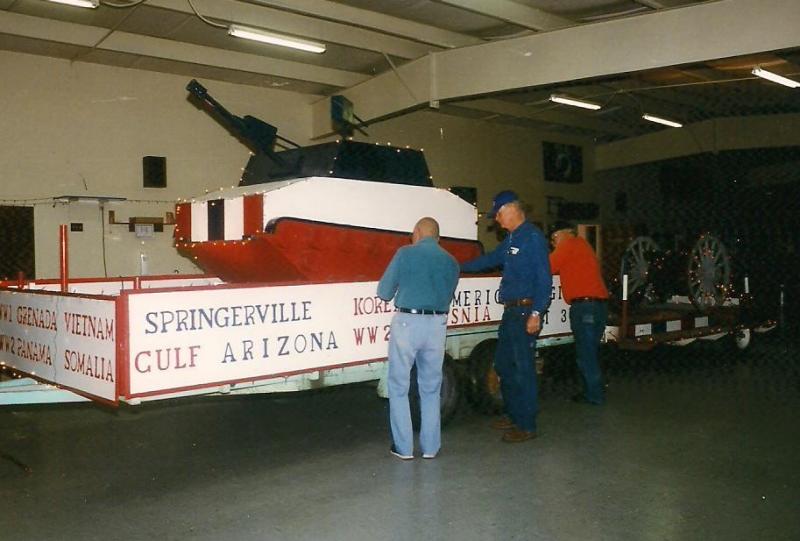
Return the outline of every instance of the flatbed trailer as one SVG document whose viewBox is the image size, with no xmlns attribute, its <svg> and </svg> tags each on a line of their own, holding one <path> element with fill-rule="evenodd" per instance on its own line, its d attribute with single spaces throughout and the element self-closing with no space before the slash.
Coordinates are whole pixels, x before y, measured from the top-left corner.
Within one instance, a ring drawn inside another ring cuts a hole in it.
<svg viewBox="0 0 800 541">
<path fill-rule="evenodd" d="M 699 310 L 688 297 L 675 295 L 663 303 L 645 305 L 637 307 L 635 311 L 629 311 L 624 300 L 619 308 L 610 314 L 604 337 L 606 342 L 615 344 L 619 349 L 638 350 L 648 350 L 660 344 L 681 346 L 690 344 L 696 340 L 717 340 L 724 337 L 730 337 L 737 348 L 743 350 L 750 346 L 753 333 L 763 333 L 773 329 L 777 324 L 776 320 L 759 317 L 749 294 L 745 294 L 740 298 L 728 298 L 721 305 Z"/>
<path fill-rule="evenodd" d="M 57 280 L 0 283 L 0 363 L 7 380 L 0 383 L 0 405 L 92 400 L 111 406 L 197 395 L 226 395 L 298 391 L 366 381 L 380 381 L 385 378 L 389 328 L 394 306 L 375 297 L 377 282 L 254 284 L 226 284 L 213 277 L 197 275 L 73 280 L 66 287 Z M 503 307 L 498 301 L 499 276 L 461 277 L 448 317 L 446 391 L 450 396 L 475 362 L 476 351 L 484 363 L 496 338 Z M 539 343 L 542 348 L 572 341 L 567 320 L 554 317 L 546 323 Z M 555 298 L 550 312 L 567 310 L 562 298 Z M 379 394 L 386 396 L 383 384 L 378 384 Z M 559 297 L 557 278 L 553 297 Z"/>
<path fill-rule="evenodd" d="M 377 382 L 378 394 L 384 398 L 389 326 L 394 306 L 375 297 L 377 282 L 298 283 L 277 284 L 227 284 L 212 276 L 196 275 L 73 280 L 66 286 L 57 280 L 0 282 L 0 405 L 94 401 L 113 407 L 188 396 L 253 394 L 300 391 L 361 382 Z M 494 412 L 502 402 L 492 364 L 503 307 L 498 301 L 499 276 L 461 277 L 448 317 L 445 372 L 442 394 L 444 419 L 453 414 L 464 393 L 481 409 Z M 687 298 L 674 297 L 668 302 L 631 311 L 613 306 L 603 340 L 622 349 L 650 349 L 658 344 L 685 345 L 697 339 L 714 340 L 730 335 L 740 349 L 748 347 L 752 332 L 765 332 L 775 327 L 775 321 L 756 319 L 747 299 L 730 299 L 715 309 L 699 312 Z M 568 307 L 561 295 L 558 276 L 554 276 L 551 304 L 537 343 L 537 351 L 574 342 L 569 326 Z"/>
</svg>

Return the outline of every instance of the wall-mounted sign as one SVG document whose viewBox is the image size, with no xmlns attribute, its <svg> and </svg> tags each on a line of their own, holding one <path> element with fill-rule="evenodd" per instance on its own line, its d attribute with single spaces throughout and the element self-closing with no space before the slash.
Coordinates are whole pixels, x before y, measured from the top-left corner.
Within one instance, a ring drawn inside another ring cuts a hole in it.
<svg viewBox="0 0 800 541">
<path fill-rule="evenodd" d="M 574 183 L 578 183 L 582 182 L 582 149 L 580 146 L 549 142 L 543 142 L 543 151 L 544 179 L 551 182 Z"/>
</svg>

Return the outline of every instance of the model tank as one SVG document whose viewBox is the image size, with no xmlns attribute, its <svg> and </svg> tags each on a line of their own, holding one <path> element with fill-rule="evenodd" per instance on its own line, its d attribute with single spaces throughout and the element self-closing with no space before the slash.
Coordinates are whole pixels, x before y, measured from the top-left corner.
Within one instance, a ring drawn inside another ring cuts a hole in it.
<svg viewBox="0 0 800 541">
<path fill-rule="evenodd" d="M 357 281 L 378 279 L 398 248 L 408 244 L 415 223 L 423 216 L 432 216 L 440 223 L 441 245 L 461 262 L 474 257 L 482 251 L 477 239 L 477 211 L 476 206 L 445 189 L 434 187 L 422 151 L 378 145 L 344 139 L 301 148 L 278 135 L 275 127 L 251 116 L 239 117 L 232 114 L 210 96 L 201 84 L 193 79 L 186 88 L 198 102 L 253 151 L 237 187 L 217 193 L 204 195 L 176 205 L 176 248 L 205 271 L 229 282 Z"/>
</svg>

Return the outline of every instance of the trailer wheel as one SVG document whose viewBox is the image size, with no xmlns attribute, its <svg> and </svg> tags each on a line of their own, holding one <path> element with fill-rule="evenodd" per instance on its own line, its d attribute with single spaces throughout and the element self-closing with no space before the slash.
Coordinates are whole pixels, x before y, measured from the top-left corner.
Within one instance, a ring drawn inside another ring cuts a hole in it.
<svg viewBox="0 0 800 541">
<path fill-rule="evenodd" d="M 440 396 L 441 425 L 444 425 L 451 421 L 457 412 L 459 408 L 461 400 L 461 392 L 458 384 L 456 372 L 452 359 L 446 354 L 443 365 L 443 375 Z M 412 368 L 409 392 L 409 398 L 412 417 L 412 424 L 415 430 L 419 430 L 421 420 L 419 396 L 416 365 Z"/>
<path fill-rule="evenodd" d="M 497 339 L 489 339 L 480 343 L 473 351 L 469 359 L 469 395 L 470 401 L 478 411 L 489 414 L 495 414 L 501 412 L 503 408 L 503 403 L 499 378 L 494 369 L 494 359 L 497 343 Z"/>
<path fill-rule="evenodd" d="M 689 298 L 699 310 L 706 311 L 713 307 L 720 306 L 729 294 L 731 266 L 727 250 L 722 242 L 716 237 L 710 234 L 702 234 L 689 253 L 687 274 Z"/>
<path fill-rule="evenodd" d="M 462 396 L 453 360 L 446 354 L 443 367 L 443 376 L 441 392 L 441 401 L 440 405 L 441 413 L 441 421 L 443 425 L 451 421 L 458 411 Z"/>
<path fill-rule="evenodd" d="M 748 328 L 743 328 L 731 333 L 732 343 L 736 351 L 743 352 L 747 350 L 751 347 L 753 338 L 752 330 Z"/>
</svg>

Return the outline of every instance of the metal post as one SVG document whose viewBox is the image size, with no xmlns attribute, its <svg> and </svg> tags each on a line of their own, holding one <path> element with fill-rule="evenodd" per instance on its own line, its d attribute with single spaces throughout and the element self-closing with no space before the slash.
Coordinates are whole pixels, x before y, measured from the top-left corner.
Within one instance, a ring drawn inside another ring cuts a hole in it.
<svg viewBox="0 0 800 541">
<path fill-rule="evenodd" d="M 23 290 L 26 284 L 25 275 L 23 271 L 19 271 L 17 275 L 17 285 L 18 289 Z"/>
<path fill-rule="evenodd" d="M 620 339 L 625 339 L 627 334 L 628 314 L 628 275 L 624 273 L 623 277 L 622 290 L 622 312 L 620 324 L 620 331 L 619 333 Z"/>
<path fill-rule="evenodd" d="M 780 329 L 781 341 L 784 341 L 786 336 L 785 323 L 784 313 L 785 297 L 784 284 L 780 284 L 779 309 L 779 317 L 778 322 Z"/>
<path fill-rule="evenodd" d="M 68 238 L 67 225 L 63 224 L 59 226 L 60 248 L 59 254 L 60 256 L 60 283 L 62 292 L 68 292 L 68 276 L 69 272 L 68 267 Z"/>
</svg>

